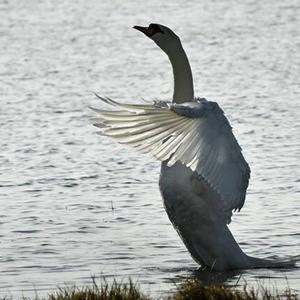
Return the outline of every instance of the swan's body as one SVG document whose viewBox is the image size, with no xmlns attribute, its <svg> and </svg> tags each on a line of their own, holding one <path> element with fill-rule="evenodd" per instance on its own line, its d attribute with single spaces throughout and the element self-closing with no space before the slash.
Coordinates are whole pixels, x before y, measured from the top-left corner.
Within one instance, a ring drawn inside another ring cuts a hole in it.
<svg viewBox="0 0 300 300">
<path fill-rule="evenodd" d="M 165 208 L 170 220 L 194 259 L 200 264 L 214 270 L 222 270 L 264 267 L 275 267 L 287 264 L 248 257 L 240 248 L 227 226 L 230 221 L 232 210 L 239 210 L 243 207 L 250 174 L 250 169 L 232 132 L 230 124 L 217 104 L 203 99 L 194 98 L 192 73 L 187 57 L 179 39 L 168 27 L 152 23 L 149 27 L 134 26 L 153 40 L 168 56 L 172 65 L 174 77 L 174 87 L 173 102 L 156 102 L 152 105 L 128 105 L 118 103 L 108 98 L 97 97 L 108 104 L 115 106 L 118 110 L 95 110 L 100 114 L 96 120 L 95 125 L 101 128 L 101 134 L 115 138 L 120 142 L 128 144 L 144 152 L 150 153 L 162 162 L 159 184 L 164 201 Z"/>
</svg>

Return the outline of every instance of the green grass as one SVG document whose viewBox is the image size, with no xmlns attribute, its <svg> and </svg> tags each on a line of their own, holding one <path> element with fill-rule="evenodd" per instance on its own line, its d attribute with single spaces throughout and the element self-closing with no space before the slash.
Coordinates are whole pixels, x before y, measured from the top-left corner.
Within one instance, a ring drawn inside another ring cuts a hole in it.
<svg viewBox="0 0 300 300">
<path fill-rule="evenodd" d="M 279 294 L 279 291 L 271 291 L 258 284 L 257 289 L 249 288 L 245 285 L 242 291 L 235 288 L 226 287 L 226 286 L 213 284 L 205 285 L 200 281 L 196 279 L 189 279 L 179 285 L 175 288 L 173 293 L 167 296 L 163 296 L 158 299 L 165 300 L 186 300 L 190 299 L 205 300 L 254 300 L 258 299 L 269 300 L 279 300 L 283 299 L 292 300 L 300 300 L 298 296 L 292 293 L 291 289 L 287 289 L 284 293 Z M 39 300 L 43 299 L 48 300 L 149 300 L 157 299 L 157 298 L 146 295 L 139 290 L 139 289 L 130 279 L 128 283 L 117 283 L 115 280 L 112 284 L 108 284 L 104 279 L 99 284 L 93 279 L 93 285 L 89 287 L 77 288 L 79 287 L 65 288 L 60 288 L 45 298 L 40 298 L 36 296 L 35 300 Z M 30 300 L 29 298 L 23 298 L 25 299 Z"/>
<path fill-rule="evenodd" d="M 258 284 L 257 289 L 249 288 L 245 284 L 243 290 L 239 290 L 235 288 L 225 287 L 227 286 L 213 284 L 205 285 L 197 280 L 188 280 L 180 285 L 174 293 L 174 294 L 170 296 L 168 300 L 183 300 L 187 299 L 220 300 L 252 300 L 261 299 L 265 300 L 282 299 L 288 299 L 293 300 L 300 299 L 292 293 L 290 289 L 287 289 L 282 295 L 277 291 L 271 291 Z"/>
<path fill-rule="evenodd" d="M 110 285 L 104 281 L 100 284 L 97 284 L 95 280 L 93 280 L 93 284 L 91 287 L 77 288 L 76 287 L 70 288 L 61 288 L 57 291 L 49 296 L 48 300 L 145 300 L 150 298 L 146 296 L 133 284 L 131 280 L 126 284 L 120 284 L 115 281 Z"/>
</svg>

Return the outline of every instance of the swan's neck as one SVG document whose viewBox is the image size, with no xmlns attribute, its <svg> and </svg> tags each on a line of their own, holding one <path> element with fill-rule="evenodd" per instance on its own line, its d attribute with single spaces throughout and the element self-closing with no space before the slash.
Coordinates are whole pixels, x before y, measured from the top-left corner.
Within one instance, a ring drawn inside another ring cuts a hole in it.
<svg viewBox="0 0 300 300">
<path fill-rule="evenodd" d="M 188 59 L 184 50 L 181 44 L 176 50 L 176 51 L 171 53 L 167 53 L 168 56 L 172 65 L 174 80 L 174 87 L 173 102 L 177 103 L 181 103 L 191 101 L 193 101 L 194 97 L 193 81 L 191 68 Z"/>
</svg>

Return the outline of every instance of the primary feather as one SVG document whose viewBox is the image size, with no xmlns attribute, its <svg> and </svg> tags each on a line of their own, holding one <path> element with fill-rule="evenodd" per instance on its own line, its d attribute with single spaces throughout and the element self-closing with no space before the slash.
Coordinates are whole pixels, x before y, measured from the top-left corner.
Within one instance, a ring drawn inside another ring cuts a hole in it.
<svg viewBox="0 0 300 300">
<path fill-rule="evenodd" d="M 149 105 L 121 104 L 109 98 L 104 98 L 97 95 L 98 98 L 107 104 L 114 106 L 118 110 L 108 110 L 94 109 L 98 114 L 94 124 L 101 129 L 100 134 L 114 138 L 121 143 L 128 144 L 143 152 L 151 154 L 161 161 L 168 161 L 168 166 L 174 165 L 178 160 L 204 178 L 212 188 L 218 192 L 225 210 L 241 209 L 244 203 L 250 175 L 250 169 L 232 132 L 232 128 L 217 103 L 208 101 L 204 99 L 197 99 L 193 102 L 188 102 L 180 104 L 159 101 Z"/>
</svg>

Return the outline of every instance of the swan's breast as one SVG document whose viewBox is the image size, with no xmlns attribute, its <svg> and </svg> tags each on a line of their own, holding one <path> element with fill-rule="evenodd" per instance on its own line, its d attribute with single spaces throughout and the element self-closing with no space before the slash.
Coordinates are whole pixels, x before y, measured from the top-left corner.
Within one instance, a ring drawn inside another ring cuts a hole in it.
<svg viewBox="0 0 300 300">
<path fill-rule="evenodd" d="M 170 217 L 170 212 L 175 217 L 191 217 L 196 214 L 202 214 L 204 209 L 207 210 L 205 201 L 202 201 L 203 197 L 200 197 L 207 192 L 207 188 L 200 182 L 198 177 L 195 172 L 192 171 L 180 162 L 176 162 L 172 167 L 167 166 L 167 162 L 162 162 L 159 184 L 164 201 L 165 207 Z"/>
<path fill-rule="evenodd" d="M 161 171 L 159 183 L 160 190 L 162 195 L 165 207 L 171 221 L 177 225 L 185 225 L 186 222 L 199 221 L 200 219 L 204 222 L 215 222 L 219 223 L 221 219 L 226 218 L 224 217 L 219 205 L 219 196 L 198 174 L 179 162 L 177 162 L 171 167 L 167 166 L 167 162 L 163 162 L 161 166 Z"/>
</svg>

